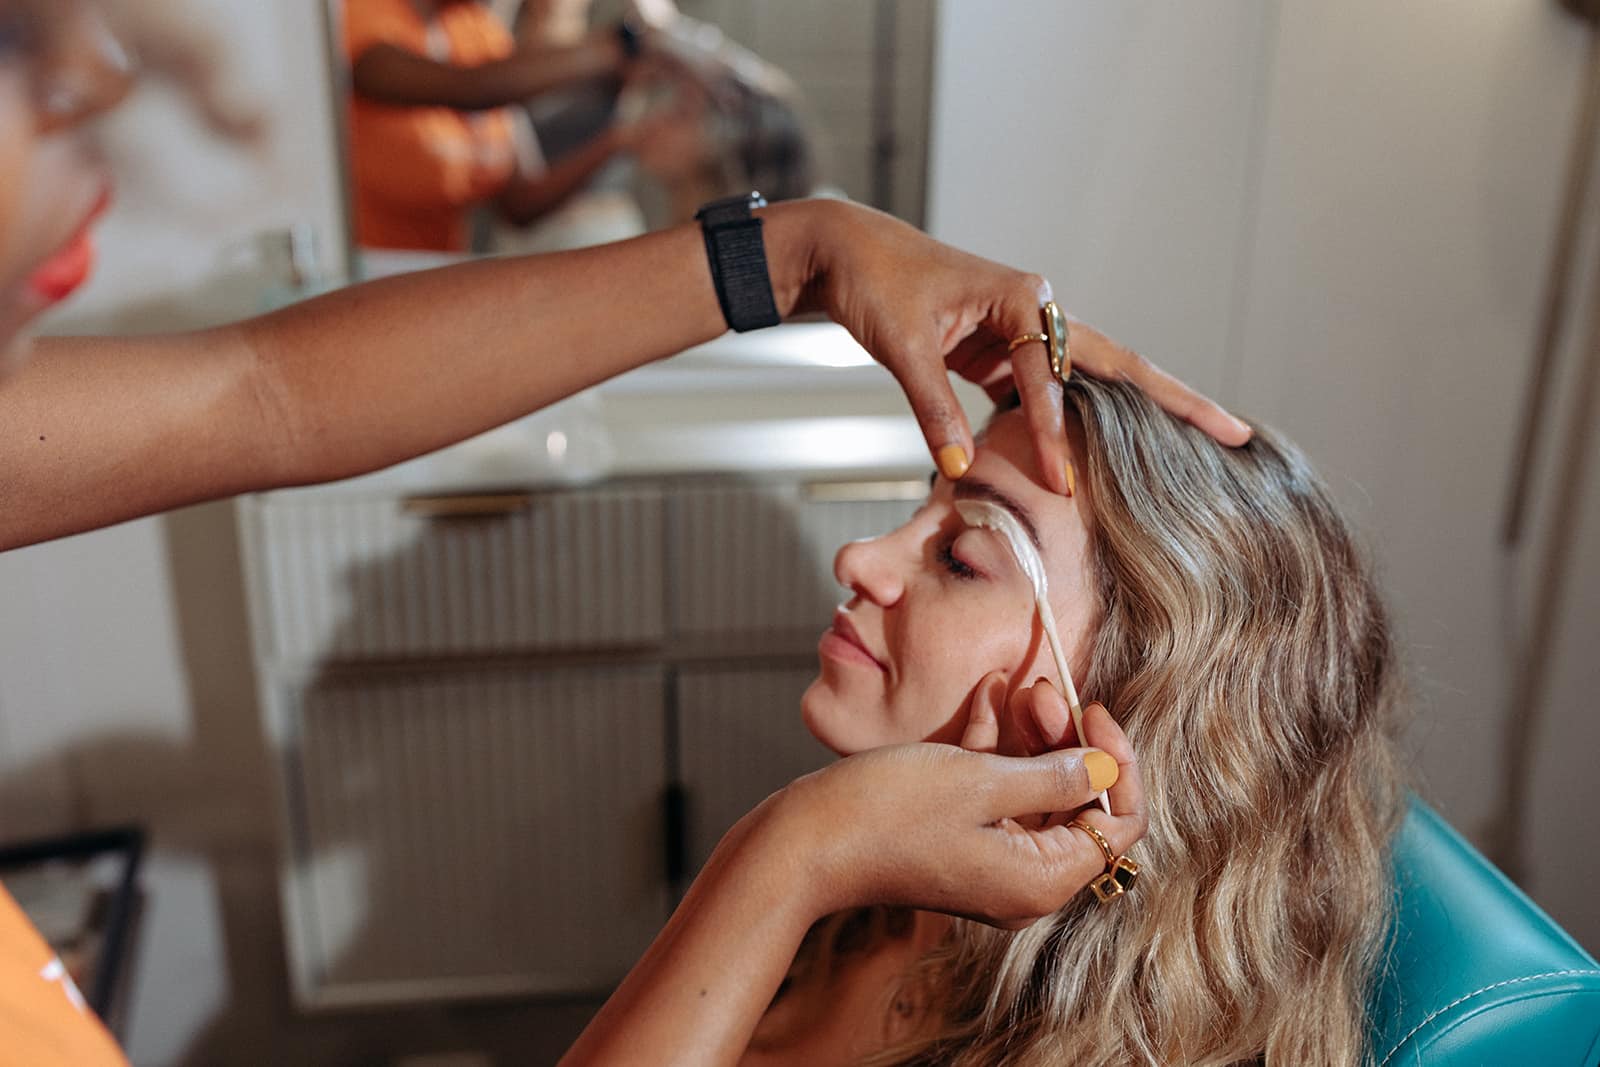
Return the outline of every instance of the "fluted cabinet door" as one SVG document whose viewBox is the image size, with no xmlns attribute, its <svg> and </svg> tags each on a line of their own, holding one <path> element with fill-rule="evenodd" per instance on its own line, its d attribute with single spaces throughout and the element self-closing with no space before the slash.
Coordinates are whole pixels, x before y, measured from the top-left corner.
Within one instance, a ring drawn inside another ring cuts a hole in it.
<svg viewBox="0 0 1600 1067">
<path fill-rule="evenodd" d="M 707 667 L 682 670 L 678 684 L 680 747 L 680 766 L 686 798 L 687 842 L 690 871 L 698 870 L 727 829 L 773 791 L 832 760 L 833 755 L 808 734 L 800 718 L 799 699 L 816 672 L 815 668 L 764 669 Z"/>
<path fill-rule="evenodd" d="M 672 556 L 667 570 L 676 590 L 669 616 L 675 631 L 685 635 L 822 633 L 834 606 L 846 595 L 833 576 L 833 559 L 839 547 L 848 541 L 880 535 L 903 523 L 917 509 L 926 486 L 895 482 L 889 495 L 874 500 L 869 491 L 859 498 L 817 499 L 816 488 L 798 484 L 696 487 L 683 490 L 673 499 L 668 525 Z"/>
<path fill-rule="evenodd" d="M 390 497 L 275 494 L 250 503 L 248 517 L 264 550 L 259 569 L 266 610 L 262 612 L 264 653 L 276 663 L 298 663 L 648 645 L 661 641 L 664 630 L 661 569 L 662 501 L 658 489 L 508 494 L 504 513 L 452 518 L 429 517 Z"/>
<path fill-rule="evenodd" d="M 291 800 L 300 824 L 291 880 L 291 908 L 312 974 L 303 975 L 321 1005 L 523 992 L 604 991 L 634 963 L 666 917 L 660 804 L 665 781 L 662 670 L 653 667 L 439 672 L 312 684 L 300 704 L 299 786 Z"/>
</svg>

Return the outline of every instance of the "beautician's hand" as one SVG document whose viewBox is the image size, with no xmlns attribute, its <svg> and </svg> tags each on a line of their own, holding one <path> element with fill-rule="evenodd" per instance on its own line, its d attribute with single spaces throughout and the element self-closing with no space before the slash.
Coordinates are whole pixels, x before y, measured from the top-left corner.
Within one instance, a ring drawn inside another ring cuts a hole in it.
<svg viewBox="0 0 1600 1067">
<path fill-rule="evenodd" d="M 1106 868 L 1089 835 L 1063 824 L 1116 774 L 1109 791 L 1114 816 L 1095 809 L 1081 812 L 1121 855 L 1146 831 L 1144 797 L 1131 745 L 1104 709 L 1094 706 L 1084 724 L 1092 749 L 1065 750 L 1031 758 L 1010 758 L 931 743 L 886 747 L 854 755 L 788 785 L 739 821 L 722 839 L 659 935 L 563 1060 L 564 1067 L 733 1064 L 742 1062 L 758 1022 L 771 1004 L 808 929 L 820 918 L 847 908 L 881 903 L 944 911 L 1015 929 L 1057 910 Z"/>
<path fill-rule="evenodd" d="M 1052 297 L 1046 280 L 943 245 L 907 224 L 858 205 L 838 203 L 820 207 L 813 270 L 796 310 L 824 310 L 893 373 L 906 392 L 932 453 L 948 478 L 963 475 L 973 453 L 973 435 L 946 376 L 952 370 L 996 394 L 1009 390 L 1013 379 L 1035 438 L 1041 469 L 1053 490 L 1067 492 L 1062 391 L 1050 371 L 1044 345 L 1023 345 L 1014 363 L 1006 349 L 1011 338 L 1041 330 L 1040 307 Z M 1098 377 L 1126 379 L 1141 387 L 1166 409 L 1230 445 L 1244 444 L 1251 434 L 1246 425 L 1137 354 L 1076 321 L 1070 331 L 1072 368 Z"/>
<path fill-rule="evenodd" d="M 970 752 L 950 745 L 918 744 L 882 748 L 854 755 L 797 781 L 768 801 L 776 808 L 774 837 L 805 855 L 817 914 L 874 903 L 897 904 L 967 916 L 1007 928 L 1019 928 L 1061 907 L 1104 870 L 1104 860 L 1087 834 L 1059 824 L 1026 830 L 1018 821 L 1039 814 L 1072 812 L 1087 805 L 1115 772 L 1110 794 L 1114 816 L 1089 813 L 1119 855 L 1129 849 L 1146 831 L 1144 796 L 1131 745 L 1102 707 L 1085 725 L 1097 748 L 1064 750 L 1030 758 L 1013 758 Z"/>
<path fill-rule="evenodd" d="M 1081 744 L 1075 732 L 1069 707 L 1063 695 L 1048 679 L 1040 678 L 1031 685 L 1010 689 L 1005 671 L 994 671 L 984 677 L 973 690 L 966 709 L 966 719 L 959 745 L 965 750 L 1013 756 L 1030 756 Z M 1091 708 L 1104 710 L 1102 705 L 1092 704 Z"/>
</svg>

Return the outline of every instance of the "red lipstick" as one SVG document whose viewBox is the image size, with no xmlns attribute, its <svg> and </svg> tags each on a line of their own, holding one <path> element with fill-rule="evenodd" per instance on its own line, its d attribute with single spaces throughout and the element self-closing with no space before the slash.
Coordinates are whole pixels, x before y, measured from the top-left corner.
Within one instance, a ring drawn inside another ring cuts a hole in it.
<svg viewBox="0 0 1600 1067">
<path fill-rule="evenodd" d="M 108 183 L 85 217 L 75 235 L 39 267 L 30 278 L 28 284 L 33 294 L 44 302 L 51 305 L 61 302 L 84 285 L 92 274 L 96 259 L 92 231 L 93 224 L 109 209 L 111 202 L 111 190 Z"/>
</svg>

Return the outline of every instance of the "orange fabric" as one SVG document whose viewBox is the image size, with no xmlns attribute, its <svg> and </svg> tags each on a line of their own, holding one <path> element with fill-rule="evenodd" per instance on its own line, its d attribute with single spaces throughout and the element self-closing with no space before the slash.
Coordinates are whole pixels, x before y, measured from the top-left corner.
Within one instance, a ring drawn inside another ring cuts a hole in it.
<svg viewBox="0 0 1600 1067">
<path fill-rule="evenodd" d="M 127 1062 L 104 1027 L 85 1004 L 59 960 L 35 930 L 10 895 L 0 888 L 0 1067 L 127 1067 Z"/>
<path fill-rule="evenodd" d="M 468 114 L 446 107 L 409 107 L 385 105 L 355 96 L 351 102 L 349 123 L 358 242 L 367 247 L 464 252 L 469 245 L 469 207 L 498 195 L 516 172 L 516 157 L 513 122 L 509 108 Z M 441 59 L 429 50 L 430 23 L 410 0 L 345 0 L 345 50 L 352 65 L 373 45 L 388 44 L 420 56 Z M 473 0 L 462 0 L 441 6 L 431 17 L 448 42 L 450 63 L 470 67 L 505 58 L 515 50 L 512 35 L 485 4 Z"/>
</svg>

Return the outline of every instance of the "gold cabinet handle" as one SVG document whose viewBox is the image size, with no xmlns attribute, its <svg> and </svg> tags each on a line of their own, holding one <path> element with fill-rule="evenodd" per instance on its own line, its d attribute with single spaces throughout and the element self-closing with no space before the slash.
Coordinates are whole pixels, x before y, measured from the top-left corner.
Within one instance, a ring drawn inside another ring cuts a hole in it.
<svg viewBox="0 0 1600 1067">
<path fill-rule="evenodd" d="M 924 479 L 897 479 L 893 480 L 847 480 L 806 482 L 801 489 L 805 501 L 813 503 L 850 503 L 920 501 L 928 495 L 929 483 Z"/>
<path fill-rule="evenodd" d="M 401 511 L 408 516 L 430 519 L 464 519 L 505 517 L 526 512 L 531 507 L 534 498 L 532 493 L 492 493 L 488 494 L 451 494 L 431 496 L 410 496 L 401 501 Z"/>
</svg>

